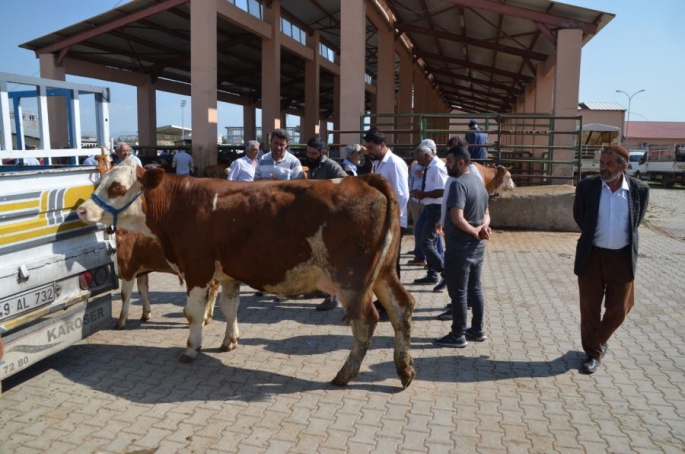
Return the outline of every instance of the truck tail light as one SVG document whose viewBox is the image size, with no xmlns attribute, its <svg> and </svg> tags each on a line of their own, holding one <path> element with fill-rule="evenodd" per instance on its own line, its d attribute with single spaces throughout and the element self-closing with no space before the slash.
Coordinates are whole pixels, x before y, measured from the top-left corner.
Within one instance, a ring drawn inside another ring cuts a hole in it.
<svg viewBox="0 0 685 454">
<path fill-rule="evenodd" d="M 82 290 L 86 290 L 93 287 L 98 287 L 108 282 L 110 272 L 107 266 L 102 266 L 84 272 L 79 275 L 79 285 Z"/>
</svg>

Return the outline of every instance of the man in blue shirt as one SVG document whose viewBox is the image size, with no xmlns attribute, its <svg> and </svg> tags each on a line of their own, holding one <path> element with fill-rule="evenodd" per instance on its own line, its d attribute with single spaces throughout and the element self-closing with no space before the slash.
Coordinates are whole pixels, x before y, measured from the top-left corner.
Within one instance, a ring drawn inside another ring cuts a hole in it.
<svg viewBox="0 0 685 454">
<path fill-rule="evenodd" d="M 172 162 L 172 168 L 176 169 L 176 174 L 180 175 L 189 176 L 191 175 L 194 169 L 194 165 L 192 156 L 183 149 L 181 149 L 174 156 Z"/>
<path fill-rule="evenodd" d="M 484 163 L 487 158 L 487 149 L 484 145 L 488 144 L 486 134 L 479 131 L 482 131 L 478 125 L 476 118 L 469 121 L 469 129 L 475 132 L 470 132 L 465 135 L 466 140 L 469 144 L 469 151 L 472 161 Z"/>
</svg>

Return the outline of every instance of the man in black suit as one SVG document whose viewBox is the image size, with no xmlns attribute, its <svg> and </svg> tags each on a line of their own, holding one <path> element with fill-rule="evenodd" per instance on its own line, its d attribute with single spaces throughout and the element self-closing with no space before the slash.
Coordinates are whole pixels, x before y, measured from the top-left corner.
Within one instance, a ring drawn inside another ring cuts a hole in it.
<svg viewBox="0 0 685 454">
<path fill-rule="evenodd" d="M 638 251 L 638 227 L 644 218 L 649 198 L 649 187 L 641 181 L 624 174 L 629 158 L 629 152 L 621 146 L 611 145 L 603 149 L 600 158 L 600 175 L 582 180 L 577 186 L 574 204 L 574 220 L 582 231 L 577 245 L 574 272 L 578 277 L 580 300 L 582 346 L 587 356 L 582 366 L 582 372 L 589 374 L 594 373 L 607 350 L 607 341 L 624 320 L 634 303 L 634 280 Z M 602 318 L 602 304 L 604 300 L 605 312 Z"/>
</svg>

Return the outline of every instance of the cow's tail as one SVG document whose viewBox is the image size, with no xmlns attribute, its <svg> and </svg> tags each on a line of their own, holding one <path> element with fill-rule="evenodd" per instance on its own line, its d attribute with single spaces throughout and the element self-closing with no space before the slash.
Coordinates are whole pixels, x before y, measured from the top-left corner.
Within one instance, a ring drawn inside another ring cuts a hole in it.
<svg viewBox="0 0 685 454">
<path fill-rule="evenodd" d="M 378 276 L 383 266 L 391 266 L 394 270 L 396 257 L 399 252 L 397 242 L 401 241 L 399 205 L 396 199 L 394 191 L 388 181 L 381 177 L 376 175 L 369 175 L 367 182 L 370 186 L 380 191 L 385 197 L 387 202 L 384 222 L 383 225 L 383 233 L 380 244 L 380 250 L 371 272 L 368 277 L 365 287 L 371 288 Z"/>
</svg>

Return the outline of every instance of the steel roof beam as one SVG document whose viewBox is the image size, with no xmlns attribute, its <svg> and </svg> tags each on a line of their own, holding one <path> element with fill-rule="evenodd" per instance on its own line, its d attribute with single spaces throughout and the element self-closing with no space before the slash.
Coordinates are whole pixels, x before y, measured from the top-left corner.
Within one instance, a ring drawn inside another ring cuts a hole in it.
<svg viewBox="0 0 685 454">
<path fill-rule="evenodd" d="M 535 78 L 517 73 L 492 67 L 485 65 L 473 63 L 468 61 L 445 56 L 429 52 L 417 52 L 417 56 L 424 59 L 432 59 L 460 65 L 463 67 L 471 69 L 476 69 L 483 72 L 490 72 L 511 78 L 516 81 L 521 81 L 530 82 Z"/>
<path fill-rule="evenodd" d="M 453 100 L 456 99 L 462 102 L 469 102 L 475 104 L 480 104 L 480 105 L 492 108 L 493 107 L 498 107 L 509 103 L 507 101 L 495 100 L 489 100 L 473 97 L 475 96 L 469 96 L 462 94 L 451 92 L 443 92 L 446 98 Z"/>
<path fill-rule="evenodd" d="M 528 20 L 567 29 L 580 29 L 585 33 L 596 35 L 599 29 L 598 25 L 562 17 L 551 14 L 505 4 L 493 2 L 488 0 L 444 0 L 445 2 L 475 9 L 483 10 L 495 13 Z"/>
<path fill-rule="evenodd" d="M 446 94 L 448 93 L 460 95 L 459 91 L 465 91 L 487 97 L 490 97 L 502 100 L 503 101 L 511 101 L 511 96 L 506 94 L 496 93 L 484 91 L 476 89 L 453 84 L 439 83 L 440 87 L 443 88 L 442 92 Z M 449 88 L 458 91 L 445 90 L 445 88 Z"/>
<path fill-rule="evenodd" d="M 528 50 L 476 39 L 468 38 L 460 35 L 442 31 L 435 30 L 408 24 L 398 26 L 399 32 L 411 32 L 462 43 L 474 46 L 514 55 L 539 61 L 545 61 L 548 57 L 548 55 Z"/>
<path fill-rule="evenodd" d="M 479 79 L 471 77 L 458 74 L 449 70 L 444 70 L 429 68 L 427 68 L 427 71 L 437 76 L 444 76 L 466 81 L 475 84 L 483 85 L 498 89 L 507 91 L 515 95 L 521 94 L 522 90 L 507 85 L 489 81 L 484 79 Z"/>
<path fill-rule="evenodd" d="M 166 0 L 140 11 L 126 15 L 107 23 L 84 32 L 77 34 L 53 44 L 40 48 L 35 51 L 36 57 L 44 54 L 53 53 L 106 33 L 129 24 L 189 2 L 189 0 Z"/>
</svg>

